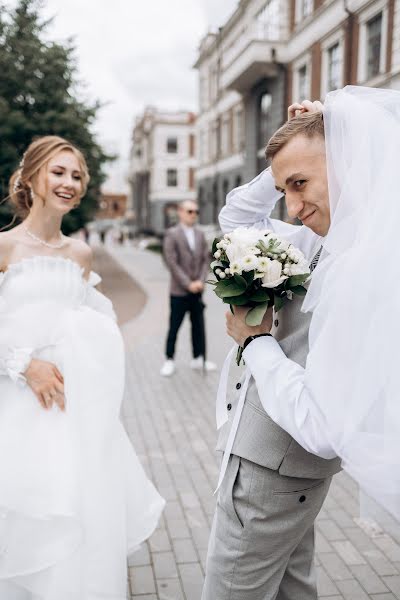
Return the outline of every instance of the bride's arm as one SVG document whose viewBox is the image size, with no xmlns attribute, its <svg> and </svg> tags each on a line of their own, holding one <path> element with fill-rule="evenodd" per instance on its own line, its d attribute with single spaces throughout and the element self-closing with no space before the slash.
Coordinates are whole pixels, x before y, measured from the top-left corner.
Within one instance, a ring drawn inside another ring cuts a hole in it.
<svg viewBox="0 0 400 600">
<path fill-rule="evenodd" d="M 17 385 L 23 386 L 28 385 L 36 396 L 40 404 L 46 409 L 50 409 L 55 402 L 62 411 L 65 407 L 63 377 L 55 365 L 49 362 L 33 358 L 34 349 L 26 347 L 13 347 L 3 342 L 0 330 L 0 377 L 7 377 Z M 0 234 L 0 282 L 8 267 L 12 251 L 15 246 L 15 240 L 13 236 L 13 230 Z M 0 287 L 0 303 L 1 301 L 1 285 Z"/>
</svg>

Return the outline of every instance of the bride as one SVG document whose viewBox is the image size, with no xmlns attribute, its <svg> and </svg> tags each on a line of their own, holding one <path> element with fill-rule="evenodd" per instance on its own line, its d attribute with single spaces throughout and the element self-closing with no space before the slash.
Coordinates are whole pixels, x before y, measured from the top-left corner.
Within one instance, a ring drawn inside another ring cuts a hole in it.
<svg viewBox="0 0 400 600">
<path fill-rule="evenodd" d="M 62 138 L 47 135 L 31 143 L 10 182 L 10 199 L 23 222 L 11 230 L 0 234 L 0 600 L 122 600 L 126 598 L 127 573 L 126 557 L 154 532 L 165 503 L 146 476 L 123 429 L 119 416 L 124 384 L 124 347 L 111 304 L 94 286 L 101 280 L 91 269 L 92 253 L 86 243 L 63 236 L 60 229 L 63 216 L 78 204 L 85 193 L 89 177 L 84 157 L 76 148 Z"/>
</svg>

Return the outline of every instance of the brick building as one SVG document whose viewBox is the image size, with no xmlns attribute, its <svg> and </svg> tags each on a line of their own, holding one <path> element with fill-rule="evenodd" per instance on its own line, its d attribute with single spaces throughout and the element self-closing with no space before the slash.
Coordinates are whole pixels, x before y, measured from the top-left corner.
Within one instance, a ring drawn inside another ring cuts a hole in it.
<svg viewBox="0 0 400 600">
<path fill-rule="evenodd" d="M 229 190 L 251 179 L 265 167 L 264 147 L 269 137 L 286 119 L 287 105 L 307 98 L 323 100 L 328 91 L 350 84 L 400 89 L 400 0 L 240 0 L 234 13 L 218 32 L 207 34 L 201 42 L 196 66 L 199 74 L 199 109 L 197 132 L 199 144 L 197 181 L 202 223 L 215 222 Z M 282 202 L 277 206 L 275 216 L 285 217 L 285 210 Z"/>
<path fill-rule="evenodd" d="M 133 133 L 129 179 L 132 193 L 132 203 L 138 228 L 160 234 L 176 220 L 176 211 L 178 203 L 184 200 L 196 200 L 195 178 L 196 158 L 196 115 L 186 111 L 172 112 L 161 111 L 152 107 L 147 107 L 142 116 L 137 118 Z"/>
<path fill-rule="evenodd" d="M 103 193 L 100 198 L 99 205 L 99 209 L 96 216 L 97 219 L 109 219 L 122 218 L 126 216 L 127 206 L 127 194 L 111 194 Z"/>
</svg>

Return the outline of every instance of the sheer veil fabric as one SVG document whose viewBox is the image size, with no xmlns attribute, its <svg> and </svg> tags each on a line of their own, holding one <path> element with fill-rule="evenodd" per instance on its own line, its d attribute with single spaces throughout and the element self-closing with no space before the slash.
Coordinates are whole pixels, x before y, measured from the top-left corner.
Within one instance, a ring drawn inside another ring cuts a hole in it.
<svg viewBox="0 0 400 600">
<path fill-rule="evenodd" d="M 360 485 L 363 490 L 396 516 L 400 518 L 400 393 L 398 355 L 400 336 L 400 249 L 398 233 L 400 217 L 399 165 L 400 161 L 400 92 L 350 86 L 327 95 L 324 114 L 331 221 L 330 230 L 324 242 L 324 249 L 303 306 L 303 311 L 313 311 L 310 333 L 310 350 L 305 373 L 305 384 L 317 413 L 324 426 L 330 445 L 343 460 L 343 466 Z"/>
</svg>

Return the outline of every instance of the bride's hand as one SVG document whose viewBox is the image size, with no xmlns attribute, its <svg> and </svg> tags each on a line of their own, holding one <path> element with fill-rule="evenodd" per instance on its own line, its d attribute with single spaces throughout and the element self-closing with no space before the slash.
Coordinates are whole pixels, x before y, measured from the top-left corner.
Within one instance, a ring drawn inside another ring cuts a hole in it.
<svg viewBox="0 0 400 600">
<path fill-rule="evenodd" d="M 55 403 L 63 412 L 65 409 L 64 384 L 63 376 L 54 364 L 49 362 L 37 359 L 32 359 L 24 374 L 28 384 L 38 399 L 43 408 L 47 409 L 51 409 Z"/>
<path fill-rule="evenodd" d="M 301 103 L 295 103 L 288 107 L 288 121 L 299 115 L 304 113 L 308 113 L 323 112 L 324 108 L 323 104 L 319 101 L 313 101 L 305 100 Z"/>
</svg>

